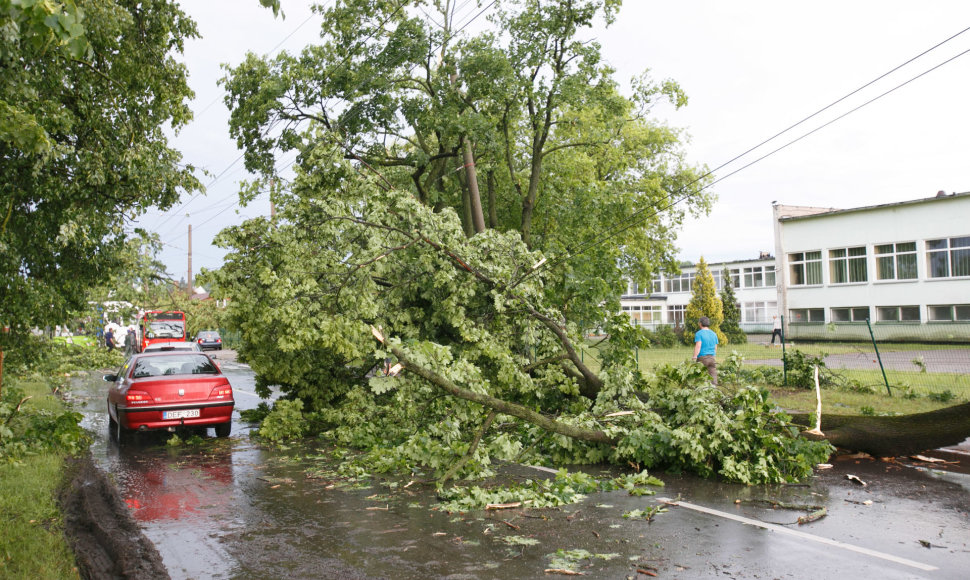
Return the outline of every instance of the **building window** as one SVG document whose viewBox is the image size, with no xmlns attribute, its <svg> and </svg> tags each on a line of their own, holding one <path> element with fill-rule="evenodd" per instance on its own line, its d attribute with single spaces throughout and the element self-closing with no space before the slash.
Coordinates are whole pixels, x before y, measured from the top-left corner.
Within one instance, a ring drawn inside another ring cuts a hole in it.
<svg viewBox="0 0 970 580">
<path fill-rule="evenodd" d="M 824 309 L 820 308 L 815 308 L 813 309 L 794 309 L 790 310 L 789 319 L 790 323 L 824 323 Z"/>
<path fill-rule="evenodd" d="M 667 309 L 668 317 L 668 323 L 676 327 L 683 327 L 686 309 L 686 305 L 668 305 Z"/>
<path fill-rule="evenodd" d="M 750 267 L 748 268 L 744 268 L 744 285 L 746 288 L 753 287 L 764 287 L 764 279 L 762 267 Z"/>
<path fill-rule="evenodd" d="M 665 288 L 668 293 L 691 292 L 692 288 L 692 283 L 696 274 L 692 272 L 673 277 L 667 278 L 665 282 Z"/>
<path fill-rule="evenodd" d="M 632 323 L 642 326 L 656 324 L 662 322 L 662 307 L 658 304 L 649 304 L 647 305 L 638 305 L 624 306 L 623 309 L 630 317 Z"/>
<path fill-rule="evenodd" d="M 835 284 L 860 283 L 867 281 L 866 247 L 862 247 L 833 249 L 829 251 L 830 283 Z"/>
<path fill-rule="evenodd" d="M 724 283 L 722 277 L 722 271 L 717 269 L 712 268 L 710 271 L 714 280 L 716 290 L 720 291 L 724 288 Z"/>
<path fill-rule="evenodd" d="M 884 306 L 882 307 L 877 307 L 877 320 L 881 322 L 920 322 L 919 306 Z"/>
<path fill-rule="evenodd" d="M 960 305 L 932 305 L 927 307 L 929 321 L 940 322 L 950 322 L 954 321 L 963 322 L 970 322 L 970 304 L 964 304 Z"/>
<path fill-rule="evenodd" d="M 662 279 L 659 275 L 653 278 L 651 285 L 652 293 L 655 294 L 661 294 L 663 286 L 662 285 Z"/>
<path fill-rule="evenodd" d="M 733 288 L 741 288 L 741 282 L 740 269 L 735 268 L 733 269 L 729 269 L 729 275 L 730 275 Z"/>
<path fill-rule="evenodd" d="M 774 266 L 757 266 L 753 267 L 744 268 L 743 272 L 744 288 L 768 287 L 775 286 L 775 270 Z"/>
<path fill-rule="evenodd" d="M 933 278 L 970 276 L 970 236 L 933 240 L 927 240 L 927 262 L 929 277 Z"/>
<path fill-rule="evenodd" d="M 813 251 L 809 252 L 802 252 L 789 254 L 791 281 L 791 286 L 806 285 L 818 285 L 822 284 L 822 272 L 821 251 Z"/>
<path fill-rule="evenodd" d="M 917 278 L 917 255 L 915 242 L 907 242 L 876 245 L 874 249 L 876 257 L 877 280 L 900 280 Z"/>
<path fill-rule="evenodd" d="M 870 318 L 870 311 L 869 307 L 840 307 L 831 309 L 831 318 L 832 322 L 839 322 L 843 323 L 850 322 L 864 322 Z"/>
<path fill-rule="evenodd" d="M 742 306 L 742 322 L 747 323 L 763 323 L 771 321 L 777 310 L 777 302 L 773 301 L 759 301 L 755 302 L 745 302 Z"/>
</svg>

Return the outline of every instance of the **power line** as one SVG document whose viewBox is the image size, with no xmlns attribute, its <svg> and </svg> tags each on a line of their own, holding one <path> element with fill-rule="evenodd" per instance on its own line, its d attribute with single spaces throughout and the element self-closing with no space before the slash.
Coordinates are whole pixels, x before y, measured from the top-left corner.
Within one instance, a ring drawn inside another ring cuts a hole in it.
<svg viewBox="0 0 970 580">
<path fill-rule="evenodd" d="M 266 54 L 272 54 L 278 50 L 282 45 L 311 20 L 316 15 L 312 13 L 301 23 L 295 28 L 275 46 Z M 210 108 L 220 101 L 222 97 L 217 97 L 211 101 L 211 102 L 198 112 L 195 115 L 200 115 L 206 112 Z"/>
<path fill-rule="evenodd" d="M 316 14 L 312 13 L 305 19 L 271 49 L 267 54 L 271 55 L 275 52 L 309 22 L 313 19 Z M 202 195 L 201 191 L 193 195 L 187 202 L 167 211 L 173 214 L 156 227 L 161 228 L 173 216 L 184 211 L 185 207 Z M 208 184 L 207 188 L 213 185 L 232 167 L 244 157 L 244 152 L 234 160 L 215 178 Z M 197 113 L 195 113 L 195 118 L 199 117 L 221 99 L 221 97 L 217 97 Z M 322 4 L 321 9 L 326 8 Z M 331 5 L 334 0 L 330 0 Z"/>
<path fill-rule="evenodd" d="M 649 206 L 635 212 L 608 230 L 605 235 L 586 241 L 575 251 L 568 251 L 563 257 L 549 261 L 532 271 L 528 275 L 545 268 L 550 268 L 582 254 L 594 247 L 671 208 L 703 190 L 692 193 L 685 191 L 693 185 L 795 128 L 912 62 L 970 30 L 968 27 L 903 63 L 794 124 L 707 172 L 679 189 L 680 196 L 661 206 Z M 864 107 L 876 101 L 970 52 L 968 49 L 938 64 L 831 120 L 803 135 L 765 154 L 737 169 L 711 182 L 707 188 L 771 156 Z"/>
</svg>

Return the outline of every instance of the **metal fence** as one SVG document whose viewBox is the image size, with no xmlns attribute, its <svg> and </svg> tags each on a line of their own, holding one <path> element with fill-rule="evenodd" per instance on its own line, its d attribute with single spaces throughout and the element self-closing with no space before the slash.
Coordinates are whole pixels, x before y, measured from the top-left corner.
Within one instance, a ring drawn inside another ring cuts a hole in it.
<svg viewBox="0 0 970 580">
<path fill-rule="evenodd" d="M 795 365 L 801 365 L 809 361 L 821 361 L 830 380 L 861 388 L 882 390 L 893 396 L 924 395 L 948 400 L 952 398 L 970 399 L 970 345 L 965 338 L 970 330 L 970 324 L 952 325 L 870 323 L 866 322 L 850 324 L 790 325 L 788 335 L 771 345 L 771 335 L 749 335 L 749 343 L 766 346 L 765 357 L 759 359 L 758 354 L 748 354 L 745 365 L 782 366 L 784 380 L 790 382 L 789 373 Z"/>
</svg>

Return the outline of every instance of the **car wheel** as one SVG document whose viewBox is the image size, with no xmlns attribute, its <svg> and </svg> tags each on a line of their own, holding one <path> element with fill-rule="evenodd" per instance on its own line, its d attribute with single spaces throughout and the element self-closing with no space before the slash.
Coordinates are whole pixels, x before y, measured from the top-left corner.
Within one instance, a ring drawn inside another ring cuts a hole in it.
<svg viewBox="0 0 970 580">
<path fill-rule="evenodd" d="M 108 413 L 109 419 L 109 436 L 110 440 L 120 443 L 123 441 L 124 431 L 119 421 L 117 421 L 111 416 L 110 409 Z"/>
<path fill-rule="evenodd" d="M 216 436 L 222 438 L 230 436 L 232 424 L 230 421 L 224 423 L 215 425 L 214 427 Z"/>
<path fill-rule="evenodd" d="M 108 424 L 109 434 L 113 434 L 113 433 L 117 426 L 117 422 L 115 420 L 112 416 L 110 410 L 110 402 L 108 405 Z"/>
</svg>

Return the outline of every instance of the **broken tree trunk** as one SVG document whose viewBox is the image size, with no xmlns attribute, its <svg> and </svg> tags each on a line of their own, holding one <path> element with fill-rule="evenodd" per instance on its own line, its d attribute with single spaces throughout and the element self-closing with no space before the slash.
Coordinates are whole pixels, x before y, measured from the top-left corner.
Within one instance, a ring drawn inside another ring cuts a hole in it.
<svg viewBox="0 0 970 580">
<path fill-rule="evenodd" d="M 815 440 L 826 440 L 836 447 L 868 453 L 875 456 L 888 457 L 913 454 L 924 451 L 961 443 L 970 436 L 970 402 L 925 413 L 894 416 L 844 416 L 827 414 L 822 421 L 823 437 L 803 431 L 802 436 Z M 810 425 L 810 414 L 793 414 L 794 423 L 805 425 Z"/>
</svg>

